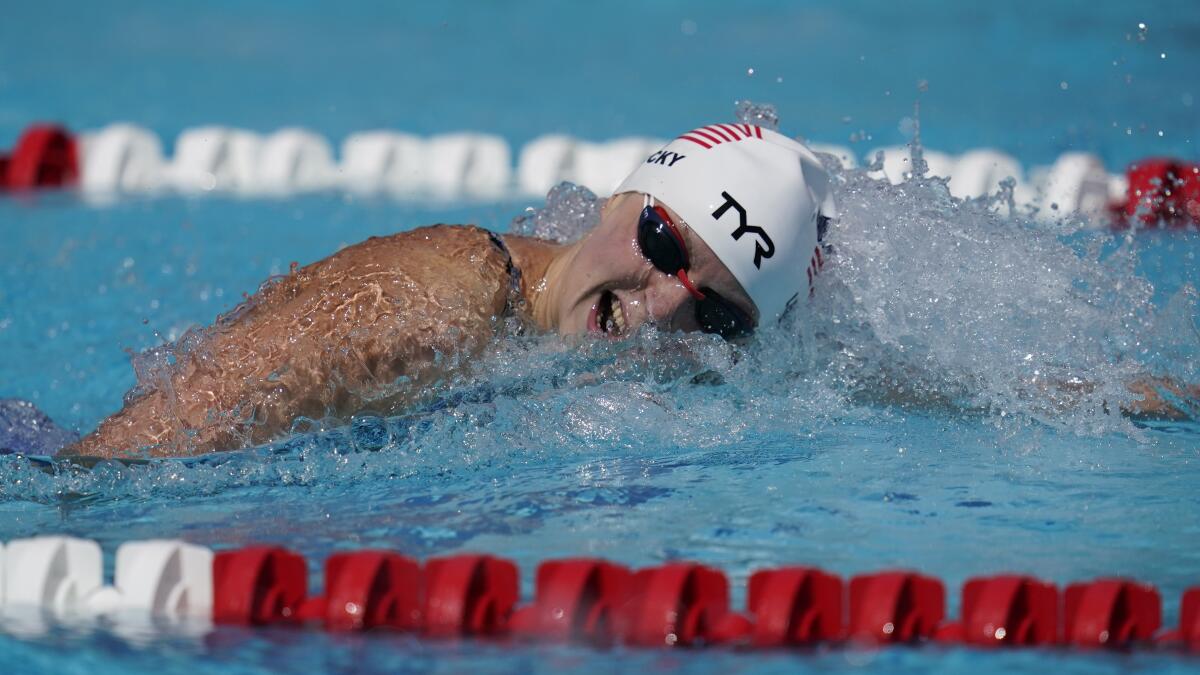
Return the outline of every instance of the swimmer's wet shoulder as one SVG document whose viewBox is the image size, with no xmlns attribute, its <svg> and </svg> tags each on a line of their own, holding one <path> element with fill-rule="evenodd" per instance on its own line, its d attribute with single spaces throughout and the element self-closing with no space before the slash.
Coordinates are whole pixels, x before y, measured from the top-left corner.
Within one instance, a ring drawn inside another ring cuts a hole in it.
<svg viewBox="0 0 1200 675">
<path fill-rule="evenodd" d="M 441 357 L 474 353 L 496 335 L 503 318 L 512 312 L 515 272 L 508 248 L 491 232 L 472 226 L 437 225 L 362 241 L 269 284 L 203 334 L 204 338 L 171 368 L 169 381 L 136 397 L 66 453 L 89 455 L 122 455 L 140 451 L 158 455 L 185 454 L 240 447 L 276 438 L 298 417 L 346 416 L 366 410 L 393 411 L 445 373 L 432 365 Z M 517 248 L 532 258 L 533 245 L 521 241 Z"/>
</svg>

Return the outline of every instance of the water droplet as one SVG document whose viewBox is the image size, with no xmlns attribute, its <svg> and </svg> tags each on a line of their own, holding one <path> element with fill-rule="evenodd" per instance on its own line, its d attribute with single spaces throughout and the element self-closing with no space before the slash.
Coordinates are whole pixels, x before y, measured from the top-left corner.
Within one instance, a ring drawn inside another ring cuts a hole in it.
<svg viewBox="0 0 1200 675">
<path fill-rule="evenodd" d="M 751 67 L 747 69 L 747 75 L 749 76 L 753 76 L 755 72 L 755 68 Z"/>
<path fill-rule="evenodd" d="M 736 101 L 735 112 L 735 118 L 742 123 L 752 124 L 776 131 L 779 127 L 779 119 L 777 111 L 774 105 L 767 103 L 757 103 L 747 100 Z"/>
<path fill-rule="evenodd" d="M 1067 81 L 1061 81 L 1059 84 L 1060 89 L 1064 91 L 1068 90 L 1069 89 L 1069 85 Z"/>
</svg>

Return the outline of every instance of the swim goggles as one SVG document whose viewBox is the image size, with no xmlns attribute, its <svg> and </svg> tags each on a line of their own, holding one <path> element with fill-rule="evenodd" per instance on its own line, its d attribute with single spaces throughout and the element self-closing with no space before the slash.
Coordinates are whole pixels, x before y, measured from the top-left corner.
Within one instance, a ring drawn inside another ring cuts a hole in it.
<svg viewBox="0 0 1200 675">
<path fill-rule="evenodd" d="M 637 242 L 643 254 L 657 270 L 677 278 L 695 300 L 695 319 L 703 332 L 718 334 L 724 339 L 731 340 L 748 335 L 754 330 L 754 322 L 748 314 L 710 288 L 697 288 L 688 277 L 689 259 L 685 242 L 680 232 L 664 208 L 655 204 L 652 196 L 646 194 L 643 209 L 638 221 Z"/>
</svg>

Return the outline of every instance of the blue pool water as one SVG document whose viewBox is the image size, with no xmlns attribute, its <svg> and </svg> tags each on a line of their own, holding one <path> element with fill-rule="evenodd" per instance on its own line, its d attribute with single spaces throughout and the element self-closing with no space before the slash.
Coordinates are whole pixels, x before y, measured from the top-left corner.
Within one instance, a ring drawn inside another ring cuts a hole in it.
<svg viewBox="0 0 1200 675">
<path fill-rule="evenodd" d="M 289 454 L 239 453 L 221 465 L 162 463 L 50 477 L 15 458 L 0 459 L 0 540 L 58 531 L 93 538 L 110 554 L 129 539 L 176 536 L 221 549 L 257 541 L 283 543 L 317 562 L 336 550 L 383 546 L 420 557 L 483 550 L 517 560 L 527 591 L 538 560 L 593 554 L 637 566 L 685 557 L 719 566 L 731 575 L 738 605 L 747 575 L 764 566 L 808 562 L 845 575 L 901 565 L 937 575 L 955 590 L 969 576 L 1013 570 L 1064 582 L 1123 573 L 1158 585 L 1171 625 L 1182 588 L 1200 583 L 1200 426 L 1192 422 L 1135 423 L 1104 411 L 1127 396 L 1122 383 L 1147 373 L 1200 383 L 1196 298 L 1200 236 L 1194 231 L 1140 233 L 1131 239 L 1074 223 L 1036 224 L 950 201 L 936 182 L 890 187 L 849 173 L 838 178 L 844 215 L 831 234 L 837 254 L 820 282 L 811 320 L 769 331 L 743 351 L 699 337 L 644 334 L 626 344 L 565 345 L 553 337 L 514 338 L 496 345 L 439 394 L 448 405 L 388 417 L 389 442 L 377 452 L 359 452 L 366 435 L 315 420 L 299 425 Z M 1069 150 L 1096 151 L 1112 168 L 1153 153 L 1196 159 L 1200 11 L 1194 4 L 978 3 L 708 3 L 402 6 L 232 3 L 169 6 L 124 4 L 8 8 L 0 28 L 0 145 L 34 119 L 55 118 L 81 129 L 127 119 L 169 138 L 188 125 L 219 123 L 263 130 L 299 123 L 332 138 L 377 126 L 426 134 L 465 129 L 499 133 L 515 146 L 552 130 L 594 139 L 671 133 L 700 121 L 728 117 L 737 98 L 775 102 L 786 131 L 859 149 L 903 142 L 920 80 L 923 140 L 941 151 L 997 146 L 1030 166 Z M 473 222 L 501 231 L 533 201 L 438 205 L 320 195 L 285 200 L 127 199 L 102 208 L 61 194 L 0 201 L 0 397 L 27 398 L 65 427 L 84 433 L 117 407 L 136 378 L 129 357 L 210 321 L 267 278 L 364 238 L 437 222 Z M 124 636 L 106 627 L 59 626 L 35 636 L 0 635 L 0 665 L 26 672 L 499 671 L 612 670 L 785 671 L 1188 672 L 1197 662 L 1170 654 L 991 653 L 945 648 L 788 653 L 650 652 L 423 643 L 401 636 L 222 629 L 202 637 L 174 632 Z M 1070 396 L 1052 384 L 1077 377 L 1095 386 L 1090 394 Z M 879 392 L 899 386 L 914 403 L 885 399 Z"/>
</svg>

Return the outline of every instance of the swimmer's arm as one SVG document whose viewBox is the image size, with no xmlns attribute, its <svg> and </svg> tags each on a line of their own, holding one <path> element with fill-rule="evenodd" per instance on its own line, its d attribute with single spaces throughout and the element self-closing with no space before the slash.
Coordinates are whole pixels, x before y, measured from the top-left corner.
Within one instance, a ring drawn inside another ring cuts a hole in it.
<svg viewBox="0 0 1200 675">
<path fill-rule="evenodd" d="M 1180 384 L 1169 377 L 1139 377 L 1127 384 L 1126 389 L 1140 398 L 1121 405 L 1119 410 L 1123 415 L 1138 419 L 1185 420 L 1197 418 L 1197 404 L 1200 404 L 1200 386 Z M 1053 386 L 1059 394 L 1066 393 L 1068 398 L 1093 391 L 1095 386 L 1091 383 L 1074 381 L 1070 382 L 1056 381 Z"/>
<path fill-rule="evenodd" d="M 1123 407 L 1122 412 L 1130 417 L 1148 419 L 1181 420 L 1196 419 L 1200 400 L 1200 385 L 1184 385 L 1168 378 L 1141 378 L 1126 386 L 1131 392 L 1138 395 L 1141 399 Z"/>
<path fill-rule="evenodd" d="M 97 430 L 61 454 L 108 456 L 196 454 L 263 443 L 286 433 L 295 418 L 345 417 L 365 409 L 388 411 L 402 405 L 448 372 L 457 358 L 475 352 L 494 336 L 509 295 L 507 256 L 479 229 L 438 226 L 365 241 L 292 273 L 264 289 L 203 334 L 203 338 L 141 393 L 128 399 L 123 409 L 104 421 Z"/>
<path fill-rule="evenodd" d="M 1163 377 L 1141 377 L 1128 384 L 1126 389 L 1141 398 L 1120 406 L 1121 414 L 1137 419 L 1188 420 L 1200 419 L 1200 386 L 1181 384 L 1172 379 Z M 953 396 L 940 394 L 927 388 L 905 385 L 910 381 L 904 378 L 884 377 L 873 381 L 855 393 L 854 399 L 864 403 L 930 410 L 961 410 L 960 405 Z M 1046 401 L 1060 409 L 1067 409 L 1078 403 L 1082 395 L 1094 391 L 1095 385 L 1090 382 L 1056 380 L 1042 382 L 1041 389 Z"/>
</svg>

